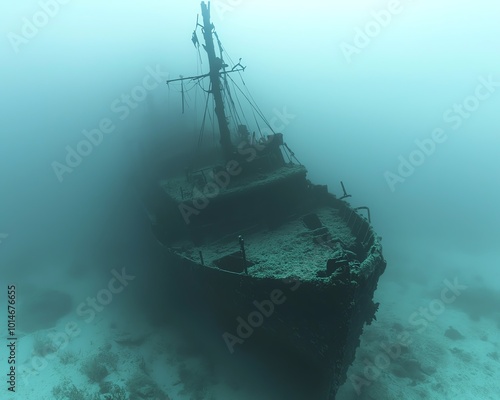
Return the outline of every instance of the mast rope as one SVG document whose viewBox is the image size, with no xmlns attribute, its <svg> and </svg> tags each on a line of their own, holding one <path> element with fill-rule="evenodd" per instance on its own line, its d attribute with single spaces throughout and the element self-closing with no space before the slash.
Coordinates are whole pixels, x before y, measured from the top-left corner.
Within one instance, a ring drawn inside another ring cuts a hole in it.
<svg viewBox="0 0 500 400">
<path fill-rule="evenodd" d="M 241 89 L 234 81 L 231 77 L 228 78 L 232 81 L 235 86 L 241 93 L 249 103 L 251 106 L 257 113 L 273 133 L 276 133 L 270 125 L 269 123 L 261 111 L 258 107 L 259 106 L 254 105 L 252 102 Z"/>
<path fill-rule="evenodd" d="M 246 84 L 240 71 L 237 71 L 242 83 L 246 90 L 249 96 L 246 96 L 241 89 L 231 77 L 232 76 L 228 76 L 228 77 L 242 94 L 251 106 L 253 108 L 256 110 L 259 116 L 265 123 L 273 133 L 276 133 L 269 123 L 260 109 L 258 105 L 255 101 L 251 93 Z M 232 64 L 236 67 L 238 64 L 241 65 L 239 61 L 236 65 L 222 44 L 220 45 L 224 53 Z"/>
<path fill-rule="evenodd" d="M 205 127 L 205 123 L 208 109 L 208 104 L 210 97 L 211 96 L 206 96 L 206 100 L 204 113 L 202 123 L 200 129 L 200 133 L 198 139 L 198 144 L 196 149 L 195 156 L 199 154 L 200 153 L 201 145 L 203 137 Z"/>
<path fill-rule="evenodd" d="M 244 90 L 238 85 L 228 72 L 234 71 L 238 66 L 244 71 L 240 58 L 238 64 L 234 62 L 222 44 L 214 28 L 213 32 L 218 44 L 219 49 L 222 74 L 222 96 L 223 102 L 227 105 L 230 112 L 227 118 L 234 124 L 236 129 L 239 125 L 248 125 L 247 117 L 243 106 L 238 95 L 234 96 L 231 86 L 232 84 L 250 105 L 253 118 L 260 136 L 262 139 L 263 135 L 257 116 L 262 120 L 272 133 L 276 133 L 265 116 L 253 97 L 244 80 L 240 70 L 236 70 L 243 85 Z M 206 98 L 202 122 L 200 129 L 196 151 L 197 154 L 201 149 L 207 121 L 210 120 L 215 141 L 215 108 L 210 112 L 208 109 L 209 100 L 212 89 L 211 83 L 207 91 L 202 84 L 202 79 L 208 75 L 188 79 L 185 86 L 183 80 L 180 81 L 180 89 L 174 85 L 173 90 L 181 93 L 182 101 L 182 114 L 187 104 L 188 107 L 191 100 L 190 91 L 195 89 L 194 103 L 195 115 L 197 108 L 199 91 L 200 89 L 207 95 Z M 197 30 L 200 25 L 197 18 L 196 25 L 191 39 L 197 52 L 197 73 L 200 73 L 202 61 L 200 50 L 200 45 L 197 34 Z M 295 158 L 293 153 L 287 146 L 283 146 L 288 159 Z M 231 71 L 226 71 L 227 65 L 224 61 L 225 56 L 233 66 Z M 170 96 L 170 83 L 169 86 L 169 98 Z M 255 130 L 252 137 L 255 138 Z M 195 116 L 195 124 L 196 125 L 196 114 Z M 216 102 L 213 98 L 212 102 Z"/>
</svg>

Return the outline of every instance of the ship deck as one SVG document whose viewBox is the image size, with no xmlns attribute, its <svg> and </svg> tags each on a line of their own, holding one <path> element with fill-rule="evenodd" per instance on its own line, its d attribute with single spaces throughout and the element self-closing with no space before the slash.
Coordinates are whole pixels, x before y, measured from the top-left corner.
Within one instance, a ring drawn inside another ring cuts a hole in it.
<svg viewBox="0 0 500 400">
<path fill-rule="evenodd" d="M 176 253 L 195 262 L 200 262 L 200 250 L 202 253 L 205 266 L 216 267 L 215 261 L 239 251 L 238 235 L 242 235 L 245 242 L 245 249 L 247 260 L 253 264 L 248 267 L 248 275 L 258 278 L 268 278 L 281 279 L 292 278 L 313 281 L 318 279 L 318 272 L 325 271 L 327 260 L 333 257 L 335 252 L 339 250 L 339 244 L 332 246 L 317 243 L 318 231 L 325 232 L 325 227 L 331 236 L 331 243 L 340 243 L 344 250 L 353 250 L 355 243 L 355 238 L 344 221 L 339 215 L 339 211 L 335 208 L 324 206 L 314 211 L 324 227 L 310 230 L 304 223 L 301 215 L 290 220 L 279 227 L 271 230 L 257 225 L 243 232 L 236 232 L 214 242 L 197 247 L 189 242 L 177 243 L 174 247 Z"/>
<path fill-rule="evenodd" d="M 244 175 L 243 167 L 233 169 L 233 174 L 226 173 L 217 180 L 209 169 L 201 170 L 196 175 L 200 182 L 196 190 L 184 175 L 175 178 L 162 180 L 160 186 L 167 196 L 178 203 L 190 203 L 206 196 L 205 190 L 211 193 L 217 189 L 217 198 L 221 199 L 232 195 L 239 196 L 252 191 L 258 188 L 273 185 L 275 182 L 288 179 L 298 175 L 304 175 L 308 172 L 303 165 L 287 164 L 273 171 L 256 174 Z M 232 177 L 238 175 L 238 179 L 232 179 Z"/>
</svg>

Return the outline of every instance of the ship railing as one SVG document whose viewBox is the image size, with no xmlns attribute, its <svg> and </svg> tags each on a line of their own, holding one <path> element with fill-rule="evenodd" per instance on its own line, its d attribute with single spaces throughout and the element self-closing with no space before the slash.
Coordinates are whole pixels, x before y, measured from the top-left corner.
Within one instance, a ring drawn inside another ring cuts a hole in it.
<svg viewBox="0 0 500 400">
<path fill-rule="evenodd" d="M 362 207 L 352 208 L 348 203 L 342 202 L 340 209 L 340 215 L 350 229 L 353 235 L 360 240 L 364 250 L 367 252 L 374 242 L 375 236 L 371 223 L 371 217 L 369 208 L 364 206 Z M 367 210 L 367 218 L 359 214 L 357 210 Z"/>
</svg>

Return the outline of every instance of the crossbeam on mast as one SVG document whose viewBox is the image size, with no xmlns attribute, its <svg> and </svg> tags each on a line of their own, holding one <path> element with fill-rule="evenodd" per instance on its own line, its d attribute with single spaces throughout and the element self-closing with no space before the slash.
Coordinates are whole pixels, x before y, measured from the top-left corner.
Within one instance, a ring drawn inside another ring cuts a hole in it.
<svg viewBox="0 0 500 400">
<path fill-rule="evenodd" d="M 206 74 L 200 75 L 180 78 L 168 80 L 165 82 L 168 84 L 172 82 L 188 80 L 195 80 L 205 78 L 210 76 L 210 72 Z M 247 68 L 245 67 L 240 67 L 242 68 L 235 69 L 228 71 L 219 72 L 221 76 L 222 75 L 228 74 L 234 72 L 238 72 L 243 71 Z"/>
</svg>

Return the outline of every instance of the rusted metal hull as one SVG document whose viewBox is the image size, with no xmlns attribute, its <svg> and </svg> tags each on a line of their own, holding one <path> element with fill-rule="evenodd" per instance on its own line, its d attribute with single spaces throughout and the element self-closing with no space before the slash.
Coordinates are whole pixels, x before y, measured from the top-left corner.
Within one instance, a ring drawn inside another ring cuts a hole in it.
<svg viewBox="0 0 500 400">
<path fill-rule="evenodd" d="M 305 281 L 292 277 L 287 279 L 257 278 L 247 274 L 227 271 L 182 257 L 172 248 L 161 245 L 166 256 L 164 265 L 169 281 L 177 289 L 177 297 L 194 308 L 201 304 L 216 321 L 229 352 L 236 353 L 249 343 L 278 348 L 290 355 L 294 355 L 304 366 L 304 371 L 313 371 L 318 376 L 319 400 L 334 400 L 339 387 L 345 382 L 348 368 L 354 360 L 356 349 L 359 345 L 364 325 L 372 322 L 378 306 L 372 300 L 379 278 L 385 269 L 386 263 L 383 257 L 379 240 L 366 220 L 350 208 L 348 204 L 327 193 L 327 198 L 331 205 L 341 208 L 349 228 L 359 235 L 360 248 L 364 246 L 365 255 L 360 264 L 348 264 L 324 277 L 315 280 Z M 324 259 L 325 267 L 329 260 Z"/>
</svg>

